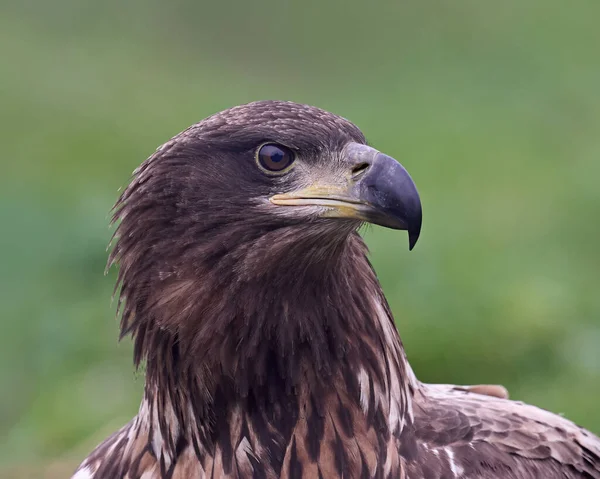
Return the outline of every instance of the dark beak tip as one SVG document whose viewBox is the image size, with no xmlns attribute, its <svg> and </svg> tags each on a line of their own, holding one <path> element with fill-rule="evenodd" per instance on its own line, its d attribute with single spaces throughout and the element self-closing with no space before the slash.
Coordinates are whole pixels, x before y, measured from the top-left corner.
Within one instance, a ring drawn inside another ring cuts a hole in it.
<svg viewBox="0 0 600 479">
<path fill-rule="evenodd" d="M 418 233 L 410 233 L 409 231 L 409 251 L 412 251 L 416 244 L 418 239 L 419 235 Z"/>
<path fill-rule="evenodd" d="M 421 203 L 419 200 L 414 206 L 413 210 L 413 214 L 408 218 L 411 218 L 407 221 L 408 239 L 408 250 L 412 251 L 421 235 L 421 227 L 423 223 L 423 213 L 421 209 Z M 419 198 L 418 194 L 415 188 L 416 197 Z"/>
<path fill-rule="evenodd" d="M 417 229 L 413 230 L 409 230 L 408 234 L 409 238 L 409 251 L 412 251 L 416 244 L 419 238 L 420 234 L 420 227 Z"/>
</svg>

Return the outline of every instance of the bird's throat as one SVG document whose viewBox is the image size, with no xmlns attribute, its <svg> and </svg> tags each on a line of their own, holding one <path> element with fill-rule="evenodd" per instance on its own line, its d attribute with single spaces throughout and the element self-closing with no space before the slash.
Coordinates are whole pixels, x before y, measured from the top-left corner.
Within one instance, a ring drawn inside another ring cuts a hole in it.
<svg viewBox="0 0 600 479">
<path fill-rule="evenodd" d="M 211 288 L 212 317 L 180 322 L 176 335 L 166 327 L 154 330 L 152 353 L 147 352 L 147 374 L 145 398 L 140 413 L 148 416 L 146 424 L 152 424 L 153 418 L 162 419 L 153 425 L 153 433 L 158 439 L 182 433 L 200 449 L 210 450 L 224 439 L 219 435 L 237 420 L 261 433 L 264 441 L 288 440 L 306 415 L 320 417 L 333 411 L 339 415 L 341 408 L 370 421 L 376 421 L 392 435 L 399 435 L 412 420 L 411 400 L 416 381 L 406 359 L 388 307 L 376 277 L 366 258 L 365 246 L 356 234 L 333 270 L 316 277 L 305 271 L 305 277 L 276 282 L 277 294 L 252 287 L 250 282 L 243 287 L 221 291 Z M 163 307 L 188 304 L 177 297 L 199 289 L 197 285 L 179 284 L 162 293 L 170 299 L 161 303 Z M 196 302 L 201 304 L 208 299 L 197 296 Z M 193 306 L 186 306 L 190 315 L 195 311 Z M 156 439 L 162 447 L 169 442 Z M 272 279 L 276 280 L 278 273 L 273 272 Z"/>
</svg>

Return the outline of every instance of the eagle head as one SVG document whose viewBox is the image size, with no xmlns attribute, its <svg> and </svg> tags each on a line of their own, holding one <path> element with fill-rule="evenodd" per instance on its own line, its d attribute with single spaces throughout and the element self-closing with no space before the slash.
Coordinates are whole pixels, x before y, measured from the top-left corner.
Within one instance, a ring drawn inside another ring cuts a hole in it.
<svg viewBox="0 0 600 479">
<path fill-rule="evenodd" d="M 177 366 L 190 357 L 223 363 L 238 371 L 241 359 L 255 359 L 264 339 L 274 338 L 276 354 L 283 357 L 304 341 L 311 342 L 317 356 L 322 355 L 328 335 L 318 330 L 332 327 L 323 319 L 328 316 L 326 301 L 347 301 L 357 289 L 343 286 L 345 276 L 353 275 L 352 260 L 363 253 L 356 232 L 363 221 L 408 231 L 410 249 L 416 243 L 421 227 L 421 206 L 417 190 L 409 174 L 397 161 L 367 145 L 363 133 L 348 120 L 314 107 L 281 101 L 260 101 L 222 111 L 183 131 L 161 147 L 135 171 L 133 180 L 116 204 L 114 218 L 119 223 L 109 264 L 120 262 L 119 280 L 123 302 L 122 334 L 134 334 L 136 363 L 143 359 L 156 360 L 160 349 L 177 347 L 166 354 Z"/>
</svg>

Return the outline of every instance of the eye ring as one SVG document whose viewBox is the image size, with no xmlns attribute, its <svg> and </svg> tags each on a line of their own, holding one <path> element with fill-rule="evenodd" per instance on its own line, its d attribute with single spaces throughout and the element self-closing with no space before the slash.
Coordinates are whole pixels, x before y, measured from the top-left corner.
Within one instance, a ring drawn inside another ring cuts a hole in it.
<svg viewBox="0 0 600 479">
<path fill-rule="evenodd" d="M 288 172 L 292 167 L 296 158 L 294 151 L 283 145 L 271 142 L 267 142 L 260 145 L 256 150 L 255 159 L 258 166 L 262 171 L 270 175 L 280 175 Z"/>
</svg>

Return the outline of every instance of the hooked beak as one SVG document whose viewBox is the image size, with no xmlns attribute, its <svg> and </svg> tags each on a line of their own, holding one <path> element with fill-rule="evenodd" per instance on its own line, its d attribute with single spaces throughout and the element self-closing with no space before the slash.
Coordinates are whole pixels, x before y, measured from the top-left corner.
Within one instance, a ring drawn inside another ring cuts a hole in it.
<svg viewBox="0 0 600 479">
<path fill-rule="evenodd" d="M 421 230 L 422 214 L 420 199 L 414 182 L 402 165 L 392 158 L 366 145 L 351 142 L 345 149 L 345 158 L 350 170 L 343 186 L 333 184 L 329 185 L 322 182 L 297 191 L 275 195 L 270 198 L 271 203 L 282 206 L 320 206 L 323 210 L 320 217 L 341 218 L 360 220 L 394 229 L 407 230 L 409 237 L 409 249 L 412 250 L 418 239 Z"/>
</svg>

